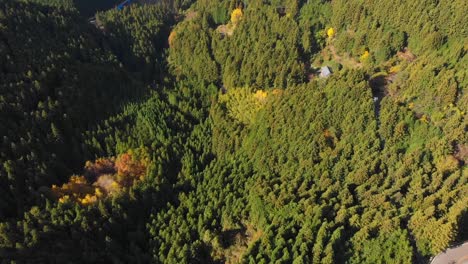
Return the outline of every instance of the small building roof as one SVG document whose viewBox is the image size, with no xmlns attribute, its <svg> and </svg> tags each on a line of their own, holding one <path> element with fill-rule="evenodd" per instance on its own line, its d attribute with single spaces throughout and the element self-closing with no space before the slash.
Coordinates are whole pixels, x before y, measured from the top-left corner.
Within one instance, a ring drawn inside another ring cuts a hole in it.
<svg viewBox="0 0 468 264">
<path fill-rule="evenodd" d="M 331 71 L 329 67 L 327 66 L 323 66 L 322 68 L 321 66 L 320 73 L 320 77 L 324 78 L 329 76 L 331 75 Z"/>
</svg>

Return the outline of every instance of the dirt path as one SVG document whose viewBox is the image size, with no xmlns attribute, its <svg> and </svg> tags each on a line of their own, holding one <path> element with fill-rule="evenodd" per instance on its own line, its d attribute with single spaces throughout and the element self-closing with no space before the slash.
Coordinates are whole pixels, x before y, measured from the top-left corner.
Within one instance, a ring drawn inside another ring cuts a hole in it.
<svg viewBox="0 0 468 264">
<path fill-rule="evenodd" d="M 468 242 L 465 242 L 465 243 L 456 247 L 448 249 L 445 252 L 441 253 L 435 257 L 434 258 L 431 262 L 431 264 L 468 264 Z"/>
</svg>

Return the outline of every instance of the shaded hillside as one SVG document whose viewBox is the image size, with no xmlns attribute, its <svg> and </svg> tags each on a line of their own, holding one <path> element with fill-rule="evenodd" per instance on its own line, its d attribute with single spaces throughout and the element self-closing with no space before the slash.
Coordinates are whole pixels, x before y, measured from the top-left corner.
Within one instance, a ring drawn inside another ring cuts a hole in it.
<svg viewBox="0 0 468 264">
<path fill-rule="evenodd" d="M 60 180 L 72 171 L 80 166 L 84 158 L 81 132 L 118 109 L 122 102 L 138 94 L 130 78 L 121 67 L 103 39 L 92 26 L 73 11 L 66 11 L 55 8 L 11 1 L 3 1 L 0 6 L 3 15 L 0 20 L 3 29 L 0 34 L 0 57 L 3 62 L 0 77 L 1 101 L 0 105 L 2 148 L 0 163 L 4 165 L 0 170 L 3 192 L 0 217 L 11 216 L 22 211 L 24 205 L 29 204 L 38 197 L 37 189 L 43 185 L 47 186 Z"/>
</svg>

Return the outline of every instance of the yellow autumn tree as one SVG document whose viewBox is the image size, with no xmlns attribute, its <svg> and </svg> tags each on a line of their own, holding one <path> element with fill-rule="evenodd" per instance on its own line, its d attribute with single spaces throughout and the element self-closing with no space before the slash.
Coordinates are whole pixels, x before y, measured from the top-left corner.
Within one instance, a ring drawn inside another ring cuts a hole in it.
<svg viewBox="0 0 468 264">
<path fill-rule="evenodd" d="M 86 194 L 84 198 L 78 198 L 78 202 L 79 200 L 82 205 L 87 205 L 95 203 L 97 201 L 97 197 L 94 195 Z"/>
<path fill-rule="evenodd" d="M 258 100 L 259 101 L 263 101 L 265 100 L 267 96 L 267 92 L 266 92 L 262 90 L 257 90 L 255 94 L 254 93 L 254 98 Z"/>
<path fill-rule="evenodd" d="M 360 57 L 360 61 L 364 63 L 368 61 L 370 56 L 370 54 L 368 50 L 365 50 L 363 54 Z"/>
<path fill-rule="evenodd" d="M 332 27 L 327 30 L 327 35 L 329 39 L 332 39 L 335 35 L 336 33 L 334 28 Z"/>
<path fill-rule="evenodd" d="M 231 22 L 233 25 L 237 25 L 237 24 L 241 19 L 243 15 L 242 9 L 238 8 L 237 8 L 233 10 L 231 14 Z"/>
<path fill-rule="evenodd" d="M 263 90 L 258 90 L 253 93 L 248 89 L 244 88 L 230 88 L 226 94 L 220 95 L 220 102 L 226 105 L 227 110 L 229 115 L 236 120 L 244 124 L 251 124 L 254 120 L 257 113 L 267 102 L 268 93 Z"/>
<path fill-rule="evenodd" d="M 400 72 L 402 67 L 400 66 L 402 65 L 394 65 L 396 66 L 392 66 L 389 70 L 389 73 L 392 74 L 394 74 Z"/>
</svg>

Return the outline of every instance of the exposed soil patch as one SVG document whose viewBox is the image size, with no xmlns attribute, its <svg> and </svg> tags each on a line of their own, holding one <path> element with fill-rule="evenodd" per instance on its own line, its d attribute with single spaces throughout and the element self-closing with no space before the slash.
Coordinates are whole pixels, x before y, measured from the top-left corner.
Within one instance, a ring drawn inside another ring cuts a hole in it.
<svg viewBox="0 0 468 264">
<path fill-rule="evenodd" d="M 263 233 L 261 230 L 256 230 L 252 225 L 248 225 L 244 228 L 240 229 L 227 230 L 222 233 L 222 246 L 225 248 L 222 253 L 224 256 L 226 264 L 232 263 L 232 264 L 241 262 L 242 257 L 247 249 L 260 238 Z"/>
<path fill-rule="evenodd" d="M 194 19 L 198 16 L 198 12 L 194 11 L 188 11 L 185 16 L 185 19 L 183 20 L 189 21 Z"/>
<path fill-rule="evenodd" d="M 397 52 L 397 56 L 401 59 L 405 60 L 409 62 L 415 61 L 416 57 L 413 53 L 410 52 L 408 48 L 404 48 L 403 51 L 401 51 Z"/>
<path fill-rule="evenodd" d="M 228 35 L 226 36 L 232 36 L 233 32 L 233 27 L 228 25 L 221 25 L 219 26 L 218 26 L 216 30 L 222 35 L 224 36 Z"/>
<path fill-rule="evenodd" d="M 468 145 L 464 144 L 457 144 L 456 148 L 456 152 L 454 156 L 461 162 L 464 164 L 462 165 L 468 164 Z"/>
</svg>

